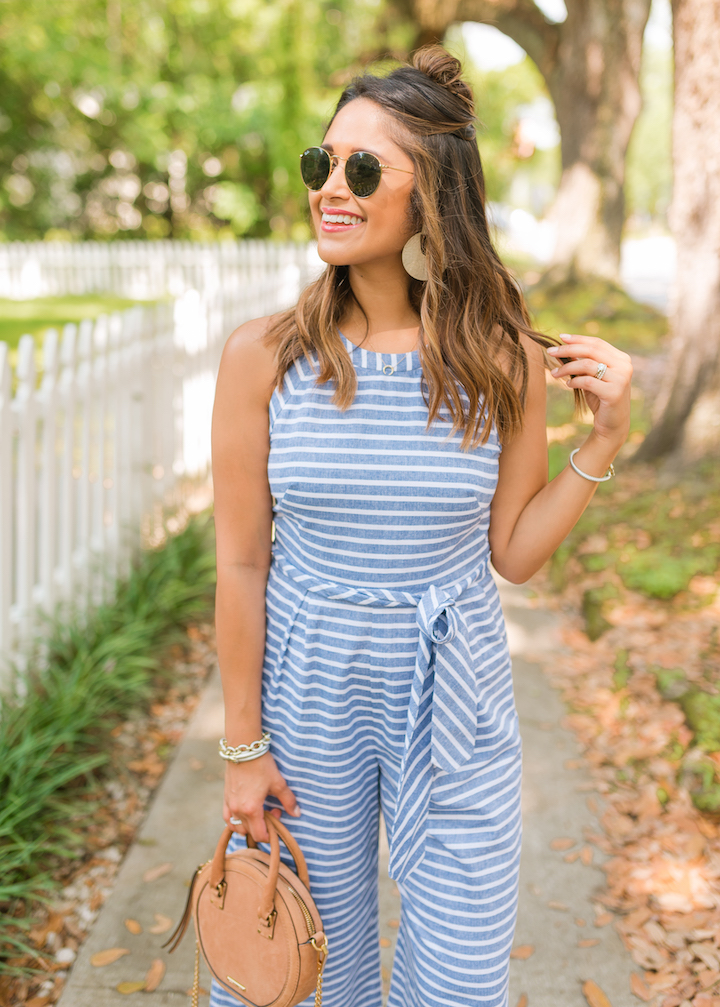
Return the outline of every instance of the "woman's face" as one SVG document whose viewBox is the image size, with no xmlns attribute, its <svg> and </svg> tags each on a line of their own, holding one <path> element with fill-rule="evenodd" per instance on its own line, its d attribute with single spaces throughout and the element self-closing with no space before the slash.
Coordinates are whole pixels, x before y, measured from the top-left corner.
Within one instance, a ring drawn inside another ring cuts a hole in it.
<svg viewBox="0 0 720 1007">
<path fill-rule="evenodd" d="M 356 197 L 349 188 L 345 176 L 345 161 L 340 161 L 332 171 L 321 190 L 309 191 L 309 203 L 318 241 L 318 251 L 322 260 L 332 265 L 358 265 L 399 257 L 403 246 L 412 233 L 408 211 L 414 182 L 412 161 L 390 137 L 402 127 L 376 104 L 367 98 L 357 98 L 348 103 L 336 116 L 326 135 L 322 145 L 330 153 L 346 159 L 355 151 L 364 151 L 375 154 L 381 163 L 401 170 L 383 169 L 380 184 L 374 193 L 366 198 Z M 326 218 L 336 215 L 350 215 L 352 223 L 332 222 Z"/>
</svg>

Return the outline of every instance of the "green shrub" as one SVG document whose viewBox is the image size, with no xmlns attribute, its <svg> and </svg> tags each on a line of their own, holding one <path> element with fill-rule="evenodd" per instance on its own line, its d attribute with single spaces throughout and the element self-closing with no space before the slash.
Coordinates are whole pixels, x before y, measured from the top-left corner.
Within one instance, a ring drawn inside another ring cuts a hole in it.
<svg viewBox="0 0 720 1007">
<path fill-rule="evenodd" d="M 44 656 L 32 655 L 26 673 L 15 672 L 14 689 L 0 699 L 0 893 L 0 909 L 7 909 L 17 899 L 41 899 L 52 885 L 47 868 L 50 858 L 73 858 L 81 854 L 82 834 L 71 827 L 88 814 L 88 802 L 81 800 L 83 783 L 107 761 L 109 727 L 152 696 L 163 652 L 188 622 L 208 614 L 214 590 L 214 556 L 211 521 L 198 517 L 161 549 L 141 552 L 128 579 L 118 585 L 114 599 L 83 618 L 70 612 L 53 619 Z M 6 963 L 23 945 L 6 914 L 0 924 L 0 971 L 13 971 Z"/>
</svg>

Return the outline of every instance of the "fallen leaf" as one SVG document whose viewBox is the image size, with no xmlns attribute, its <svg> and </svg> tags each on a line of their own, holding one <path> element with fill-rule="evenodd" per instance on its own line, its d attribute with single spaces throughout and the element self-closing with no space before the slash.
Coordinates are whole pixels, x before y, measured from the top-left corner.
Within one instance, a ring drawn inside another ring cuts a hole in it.
<svg viewBox="0 0 720 1007">
<path fill-rule="evenodd" d="M 115 947 L 100 951 L 92 955 L 90 959 L 91 964 L 95 967 L 102 967 L 113 963 L 123 956 L 131 953 L 127 948 Z"/>
<path fill-rule="evenodd" d="M 565 854 L 563 858 L 565 862 L 572 863 L 578 859 L 580 855 L 581 850 L 575 850 Z"/>
<path fill-rule="evenodd" d="M 134 935 L 138 935 L 142 933 L 143 929 L 140 923 L 136 920 L 131 918 L 124 919 L 124 924 L 126 928 L 130 933 Z"/>
<path fill-rule="evenodd" d="M 196 758 L 192 756 L 188 761 L 190 768 L 194 771 L 198 771 L 204 768 L 204 763 Z"/>
<path fill-rule="evenodd" d="M 630 987 L 634 995 L 645 1002 L 647 1002 L 655 995 L 637 974 L 633 973 L 630 979 Z"/>
<path fill-rule="evenodd" d="M 559 901 L 554 900 L 550 900 L 547 904 L 549 908 L 560 911 L 568 911 L 569 907 L 565 904 Z"/>
<path fill-rule="evenodd" d="M 389 948 L 392 944 L 391 940 L 385 937 L 380 937 L 379 942 L 380 946 L 384 948 Z"/>
<path fill-rule="evenodd" d="M 526 994 L 522 993 L 517 1002 L 516 1007 L 527 1007 L 528 1003 L 528 998 Z"/>
<path fill-rule="evenodd" d="M 591 864 L 593 859 L 593 851 L 591 847 L 587 845 L 584 845 L 580 852 L 580 858 L 582 863 L 587 866 Z"/>
<path fill-rule="evenodd" d="M 575 918 L 574 923 L 579 927 L 585 927 L 586 925 L 586 921 L 582 918 Z"/>
<path fill-rule="evenodd" d="M 391 919 L 387 921 L 387 926 L 392 927 L 390 928 L 396 929 L 399 927 L 400 923 L 401 922 L 397 919 Z"/>
<path fill-rule="evenodd" d="M 156 922 L 154 926 L 148 928 L 148 932 L 154 934 L 160 934 L 164 933 L 172 927 L 173 922 L 171 918 L 159 913 L 155 913 L 154 915 Z"/>
<path fill-rule="evenodd" d="M 692 1002 L 693 1007 L 718 1007 L 720 1004 L 720 997 L 705 993 L 701 993 L 696 995 Z"/>
<path fill-rule="evenodd" d="M 164 962 L 160 959 L 154 959 L 146 975 L 144 987 L 145 991 L 152 992 L 157 989 L 165 974 L 166 967 Z"/>
<path fill-rule="evenodd" d="M 535 950 L 535 946 L 531 944 L 527 944 L 525 945 L 520 945 L 513 948 L 510 954 L 510 958 L 514 959 L 525 960 L 532 956 Z"/>
<path fill-rule="evenodd" d="M 596 938 L 585 938 L 587 939 L 582 939 L 577 942 L 577 946 L 580 948 L 587 948 L 595 946 L 599 944 L 600 940 Z"/>
<path fill-rule="evenodd" d="M 569 837 L 561 837 L 553 839 L 550 843 L 550 849 L 559 851 L 566 850 L 575 845 L 575 840 Z"/>
<path fill-rule="evenodd" d="M 594 926 L 599 927 L 603 927 L 611 923 L 613 919 L 613 914 L 606 912 L 602 912 L 596 916 L 594 922 Z"/>
<path fill-rule="evenodd" d="M 582 991 L 590 1007 L 613 1007 L 605 992 L 592 980 L 588 980 L 583 983 Z"/>
<path fill-rule="evenodd" d="M 145 871 L 143 875 L 143 881 L 147 883 L 153 882 L 173 870 L 173 863 L 167 862 L 158 865 Z"/>
<path fill-rule="evenodd" d="M 119 993 L 124 994 L 131 994 L 145 989 L 145 981 L 125 981 L 118 984 L 116 988 Z"/>
<path fill-rule="evenodd" d="M 699 973 L 697 977 L 700 985 L 702 989 L 707 989 L 713 986 L 720 978 L 720 971 L 708 969 Z"/>
</svg>

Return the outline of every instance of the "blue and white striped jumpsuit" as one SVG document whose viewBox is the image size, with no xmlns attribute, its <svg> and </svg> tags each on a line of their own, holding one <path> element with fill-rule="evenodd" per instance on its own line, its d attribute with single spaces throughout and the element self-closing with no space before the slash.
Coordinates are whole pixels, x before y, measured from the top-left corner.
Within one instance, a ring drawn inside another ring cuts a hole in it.
<svg viewBox="0 0 720 1007">
<path fill-rule="evenodd" d="M 500 447 L 495 429 L 487 444 L 466 452 L 446 420 L 429 429 L 418 354 L 375 354 L 343 339 L 358 373 L 355 403 L 344 413 L 331 402 L 333 386 L 316 384 L 316 375 L 305 360 L 297 361 L 271 399 L 269 478 L 275 501 L 276 540 L 267 590 L 267 636 L 263 683 L 263 727 L 272 732 L 272 754 L 303 810 L 300 820 L 283 816 L 307 857 L 312 889 L 331 944 L 324 985 L 325 1007 L 381 1007 L 377 873 L 379 812 L 381 805 L 390 838 L 390 872 L 401 890 L 402 912 L 388 1007 L 507 1007 L 509 957 L 515 924 L 521 828 L 520 809 L 521 750 L 504 624 L 497 591 L 488 568 L 489 509 L 496 485 Z M 210 1007 L 236 1007 L 237 1001 L 214 984 Z M 234 836 L 232 849 L 245 842 Z"/>
</svg>

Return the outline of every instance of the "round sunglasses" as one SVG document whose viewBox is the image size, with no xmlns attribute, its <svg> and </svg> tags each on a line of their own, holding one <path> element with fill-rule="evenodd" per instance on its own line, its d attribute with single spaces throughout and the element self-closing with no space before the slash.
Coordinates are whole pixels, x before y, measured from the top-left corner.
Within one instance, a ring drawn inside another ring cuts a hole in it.
<svg viewBox="0 0 720 1007">
<path fill-rule="evenodd" d="M 330 153 L 322 147 L 315 146 L 307 149 L 300 155 L 301 172 L 303 181 L 308 189 L 316 191 L 322 188 L 335 166 L 341 161 L 345 161 L 345 176 L 348 187 L 353 194 L 359 198 L 367 198 L 376 191 L 380 183 L 383 170 L 390 169 L 415 174 L 411 171 L 382 164 L 375 155 L 367 152 L 355 152 L 345 159 Z"/>
</svg>

